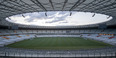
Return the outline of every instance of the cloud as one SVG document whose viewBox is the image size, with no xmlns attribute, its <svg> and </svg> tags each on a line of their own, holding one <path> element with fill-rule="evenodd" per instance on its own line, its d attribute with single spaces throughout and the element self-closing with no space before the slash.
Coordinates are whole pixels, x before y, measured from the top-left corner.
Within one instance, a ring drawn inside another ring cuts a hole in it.
<svg viewBox="0 0 116 58">
<path fill-rule="evenodd" d="M 33 13 L 28 13 L 23 16 L 29 16 L 29 18 L 26 18 L 25 21 L 28 22 L 33 22 L 37 20 L 43 20 L 41 19 L 48 20 L 44 23 L 55 23 L 56 22 L 65 20 L 66 17 L 69 16 L 69 13 L 63 12 L 47 12 L 47 16 L 45 16 L 45 12 L 38 13 L 37 12 Z M 50 19 L 51 19 L 51 20 L 50 21 Z"/>
<path fill-rule="evenodd" d="M 60 12 L 56 12 L 58 13 L 54 14 L 55 17 L 51 17 L 54 19 L 50 21 L 46 21 L 46 23 L 53 23 L 66 20 L 66 19 L 69 15 L 70 14 Z"/>
<path fill-rule="evenodd" d="M 37 19 L 38 20 L 45 19 L 46 17 L 44 12 L 39 13 L 35 12 L 37 13 L 30 13 L 25 15 L 25 16 L 29 16 L 30 18 L 25 19 L 25 21 L 30 22 L 32 22 Z"/>
<path fill-rule="evenodd" d="M 72 26 L 76 25 L 80 25 L 93 24 L 101 22 L 110 20 L 111 19 L 113 18 L 105 19 L 108 17 L 105 15 L 97 14 L 93 17 L 92 18 L 93 13 L 89 13 L 88 11 L 88 13 L 80 12 L 72 12 L 72 14 L 70 17 L 70 12 L 47 12 L 47 16 L 45 16 L 45 12 L 41 12 L 37 13 L 39 12 L 33 12 L 35 13 L 30 13 L 22 14 L 26 17 L 25 18 L 21 15 L 16 15 L 11 17 L 11 20 L 6 19 L 6 20 L 21 24 L 33 25 L 44 26 L 71 26 L 72 24 Z"/>
</svg>

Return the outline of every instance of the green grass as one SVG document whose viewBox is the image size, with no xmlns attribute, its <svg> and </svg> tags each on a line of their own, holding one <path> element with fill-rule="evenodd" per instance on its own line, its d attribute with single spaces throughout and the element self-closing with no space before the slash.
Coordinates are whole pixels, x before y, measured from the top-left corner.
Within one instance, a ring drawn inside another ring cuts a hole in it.
<svg viewBox="0 0 116 58">
<path fill-rule="evenodd" d="M 53 49 L 51 50 L 56 49 L 54 50 L 59 49 L 64 49 L 62 50 L 67 49 L 84 49 L 97 48 L 101 48 L 109 46 L 113 46 L 112 45 L 105 43 L 93 40 L 88 39 L 86 40 L 82 38 L 78 37 L 79 38 L 75 37 L 41 37 L 39 38 L 35 38 L 31 40 L 30 39 L 26 40 L 25 40 L 11 44 L 7 45 L 7 47 L 19 48 L 32 49 Z"/>
</svg>

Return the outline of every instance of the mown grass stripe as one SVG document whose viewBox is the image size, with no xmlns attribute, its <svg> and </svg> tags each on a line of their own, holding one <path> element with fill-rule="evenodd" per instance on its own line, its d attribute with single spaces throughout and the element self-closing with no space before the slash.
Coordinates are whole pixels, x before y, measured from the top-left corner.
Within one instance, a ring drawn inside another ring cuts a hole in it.
<svg viewBox="0 0 116 58">
<path fill-rule="evenodd" d="M 18 42 L 8 45 L 6 46 L 9 47 L 19 48 L 34 49 L 83 49 L 96 48 L 100 48 L 109 46 L 113 46 L 112 45 L 105 43 L 93 40 L 89 39 L 86 40 L 86 39 L 78 37 L 43 37 L 39 38 L 35 38 L 27 40 L 25 40 Z"/>
</svg>

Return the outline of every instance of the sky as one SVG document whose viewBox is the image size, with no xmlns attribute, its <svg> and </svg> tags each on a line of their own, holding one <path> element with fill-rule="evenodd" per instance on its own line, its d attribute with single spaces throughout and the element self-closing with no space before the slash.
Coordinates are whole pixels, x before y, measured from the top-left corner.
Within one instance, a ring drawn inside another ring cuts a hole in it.
<svg viewBox="0 0 116 58">
<path fill-rule="evenodd" d="M 98 14 L 96 12 L 94 17 L 92 17 L 94 13 L 86 12 L 71 12 L 72 13 L 70 17 L 70 12 L 69 11 L 56 11 L 52 12 L 54 11 L 49 11 L 49 12 L 38 12 L 28 13 L 16 15 L 12 16 L 8 18 L 5 19 L 8 21 L 14 23 L 28 25 L 43 26 L 75 26 L 86 25 L 99 23 L 111 20 L 113 18 L 111 17 L 107 19 L 107 17 L 110 17 L 108 15 Z M 45 13 L 48 15 L 46 17 Z"/>
</svg>

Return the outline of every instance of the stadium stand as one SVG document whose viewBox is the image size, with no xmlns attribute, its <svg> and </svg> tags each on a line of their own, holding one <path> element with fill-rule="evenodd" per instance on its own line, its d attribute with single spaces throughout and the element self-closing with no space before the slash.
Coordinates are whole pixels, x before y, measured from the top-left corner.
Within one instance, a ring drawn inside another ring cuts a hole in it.
<svg viewBox="0 0 116 58">
<path fill-rule="evenodd" d="M 115 36 L 107 35 L 103 35 L 93 34 L 89 35 L 87 34 L 83 34 L 83 37 L 89 38 L 90 40 L 90 38 L 94 40 L 100 41 L 114 45 L 116 45 L 116 40 Z"/>
<path fill-rule="evenodd" d="M 19 57 L 100 57 L 98 56 L 103 57 L 115 57 L 116 53 L 115 49 L 116 51 L 116 48 L 114 47 L 110 47 L 95 49 L 91 49 L 87 50 L 89 49 L 85 50 L 87 49 L 83 50 L 84 49 L 80 50 L 59 50 L 57 51 L 58 50 L 53 51 L 49 50 L 36 50 L 26 49 L 14 48 L 4 47 L 4 46 L 15 42 L 20 41 L 27 39 L 30 39 L 36 37 L 81 37 L 94 40 L 100 41 L 111 44 L 112 45 L 116 45 L 116 42 L 115 29 L 108 29 L 104 30 L 104 33 L 102 29 L 90 29 L 82 30 L 84 29 L 78 30 L 68 30 L 71 31 L 67 33 L 67 30 L 7 30 L 7 29 L 3 31 L 1 29 L 0 32 L 1 30 L 0 37 L 0 56 L 3 57 L 7 56 L 8 57 L 14 57 L 12 56 Z M 50 56 L 53 55 L 55 56 Z"/>
<path fill-rule="evenodd" d="M 111 48 L 107 47 L 109 48 L 96 49 L 82 50 L 37 50 L 25 49 L 27 50 L 23 49 L 13 48 L 2 47 L 1 49 L 0 47 L 0 52 L 1 50 L 0 55 L 3 56 L 9 56 L 13 57 L 11 56 L 20 57 L 100 57 L 98 56 L 105 57 L 107 56 L 112 57 L 110 56 L 115 57 L 115 55 L 116 51 L 115 53 L 116 48 L 114 47 L 109 47 Z"/>
<path fill-rule="evenodd" d="M 15 42 L 20 41 L 27 39 L 33 38 L 35 36 L 33 35 L 28 36 L 26 35 L 14 35 L 10 36 L 0 36 L 0 45 L 1 47 Z"/>
<path fill-rule="evenodd" d="M 113 44 L 111 45 L 116 45 L 116 37 L 114 36 L 115 32 L 114 33 L 115 30 L 114 29 L 110 29 L 104 30 L 104 33 L 103 30 L 99 29 L 101 30 L 97 29 L 99 30 L 95 29 L 96 30 L 93 29 L 91 30 L 86 30 L 88 31 L 84 30 L 69 30 L 71 31 L 67 33 L 67 30 L 3 30 L 5 31 L 1 30 L 0 31 L 1 31 L 0 35 L 2 36 L 0 36 L 1 40 L 0 38 L 1 42 L 0 45 L 2 46 L 8 44 L 13 43 L 13 42 L 22 40 L 27 39 L 34 37 L 35 37 L 35 33 L 37 37 L 80 37 L 82 34 L 82 37 L 90 38 L 95 40 L 102 41 L 106 43 Z M 29 34 L 29 36 L 26 36 L 26 34 Z M 20 34 L 18 35 L 14 35 L 16 34 Z M 25 34 L 24 35 L 20 35 L 21 34 Z M 104 35 L 99 35 L 102 34 Z M 13 32 L 14 31 L 16 32 Z M 4 43 L 6 44 L 3 44 Z"/>
</svg>

